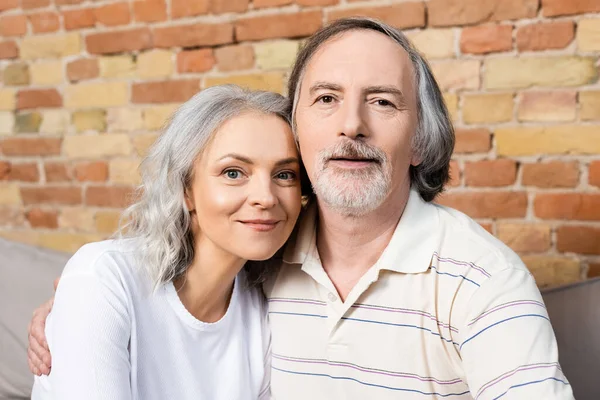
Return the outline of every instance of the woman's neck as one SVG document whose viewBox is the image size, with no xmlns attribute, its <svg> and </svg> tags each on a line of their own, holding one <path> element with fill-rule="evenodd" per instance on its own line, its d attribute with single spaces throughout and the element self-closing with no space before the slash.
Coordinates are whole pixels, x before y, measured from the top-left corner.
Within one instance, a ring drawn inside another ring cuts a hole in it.
<svg viewBox="0 0 600 400">
<path fill-rule="evenodd" d="M 194 260 L 183 275 L 177 278 L 173 282 L 181 301 L 184 306 L 194 317 L 203 322 L 212 323 L 221 319 L 227 311 L 232 294 L 235 278 L 245 263 L 245 260 L 233 255 L 218 247 L 208 239 L 200 237 L 196 240 L 194 248 Z"/>
</svg>

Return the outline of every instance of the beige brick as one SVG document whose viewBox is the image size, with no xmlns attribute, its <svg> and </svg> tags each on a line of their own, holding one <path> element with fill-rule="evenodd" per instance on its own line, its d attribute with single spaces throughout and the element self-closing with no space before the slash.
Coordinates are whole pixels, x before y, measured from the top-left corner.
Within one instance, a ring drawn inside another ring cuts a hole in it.
<svg viewBox="0 0 600 400">
<path fill-rule="evenodd" d="M 91 83 L 72 85 L 67 87 L 65 93 L 65 107 L 70 108 L 108 107 L 126 105 L 129 101 L 129 90 L 128 83 L 124 82 L 103 82 L 101 83 Z"/>
<path fill-rule="evenodd" d="M 502 93 L 500 94 L 487 94 L 465 95 L 463 103 L 463 121 L 468 124 L 487 123 L 497 123 L 511 121 L 513 112 L 513 93 Z"/>
<path fill-rule="evenodd" d="M 24 37 L 20 45 L 20 57 L 23 59 L 52 58 L 61 58 L 71 55 L 78 54 L 81 50 L 81 39 L 79 33 L 69 33 L 67 34 L 28 36 Z"/>
<path fill-rule="evenodd" d="M 143 120 L 144 128 L 148 130 L 158 130 L 164 127 L 165 124 L 177 109 L 179 107 L 176 105 L 162 105 L 146 108 L 143 112 Z"/>
<path fill-rule="evenodd" d="M 15 122 L 15 118 L 13 113 L 11 112 L 6 112 L 0 111 L 0 135 L 7 135 L 12 133 L 14 129 Z"/>
<path fill-rule="evenodd" d="M 103 135 L 95 135 L 65 136 L 63 144 L 63 151 L 66 156 L 74 159 L 97 158 L 109 156 L 120 156 L 129 155 L 132 149 L 129 136 L 125 134 L 107 134 Z"/>
<path fill-rule="evenodd" d="M 100 57 L 99 60 L 100 76 L 107 78 L 133 78 L 135 75 L 135 70 L 136 66 L 132 56 L 130 55 L 121 55 L 117 56 L 110 56 Z"/>
<path fill-rule="evenodd" d="M 289 69 L 293 65 L 299 48 L 299 42 L 294 41 L 279 40 L 281 41 L 269 42 L 260 42 L 255 45 L 255 51 L 256 63 L 259 68 L 264 70 L 279 69 Z"/>
<path fill-rule="evenodd" d="M 555 87 L 584 85 L 595 80 L 597 74 L 593 58 L 588 58 L 572 56 L 562 56 L 560 57 L 537 57 L 515 58 L 498 58 L 488 59 L 485 63 L 484 88 L 491 89 L 522 88 L 537 86 Z"/>
<path fill-rule="evenodd" d="M 586 52 L 591 52 L 600 51 L 600 18 L 596 18 L 592 19 L 584 19 L 579 21 L 577 27 L 577 46 L 579 51 Z"/>
<path fill-rule="evenodd" d="M 31 80 L 32 84 L 41 85 L 57 85 L 63 82 L 64 78 L 63 73 L 63 66 L 61 61 L 51 61 L 49 62 L 39 62 L 30 64 L 30 72 Z"/>
<path fill-rule="evenodd" d="M 130 159 L 118 159 L 110 161 L 109 165 L 109 178 L 113 183 L 122 184 L 139 185 L 141 182 L 139 171 L 140 160 Z"/>
<path fill-rule="evenodd" d="M 80 207 L 63 207 L 58 218 L 58 222 L 59 228 L 66 229 L 71 229 L 88 232 L 93 231 L 95 227 L 94 219 L 95 215 L 95 212 L 89 209 Z"/>
<path fill-rule="evenodd" d="M 9 240 L 16 242 L 28 244 L 36 246 L 39 245 L 39 232 L 29 229 L 24 231 L 0 231 L 0 237 Z"/>
<path fill-rule="evenodd" d="M 165 77 L 169 77 L 173 73 L 174 67 L 173 60 L 173 56 L 171 52 L 166 50 L 154 50 L 140 54 L 137 59 L 137 73 L 138 77 L 146 79 Z"/>
<path fill-rule="evenodd" d="M 417 49 L 428 59 L 449 58 L 453 58 L 456 56 L 455 45 L 455 36 L 452 29 L 427 29 L 413 32 L 407 35 Z"/>
<path fill-rule="evenodd" d="M 0 205 L 4 206 L 9 205 L 21 205 L 22 201 L 18 184 L 12 183 L 0 183 Z"/>
<path fill-rule="evenodd" d="M 495 136 L 497 151 L 498 155 L 509 156 L 520 156 L 544 154 L 595 154 L 600 153 L 600 127 L 596 126 L 566 125 L 559 126 L 537 127 L 520 127 L 495 129 Z"/>
<path fill-rule="evenodd" d="M 82 132 L 92 130 L 100 132 L 104 132 L 107 128 L 106 123 L 106 110 L 99 110 L 88 110 L 78 111 L 74 112 L 72 118 L 72 122 L 78 132 Z"/>
<path fill-rule="evenodd" d="M 103 240 L 105 237 L 101 235 L 97 234 L 71 233 L 61 232 L 40 232 L 37 245 L 42 247 L 59 251 L 70 253 L 76 252 L 79 248 L 85 244 L 92 242 Z"/>
<path fill-rule="evenodd" d="M 16 105 L 16 91 L 13 89 L 0 89 L 0 110 L 14 110 Z"/>
<path fill-rule="evenodd" d="M 98 211 L 95 218 L 95 226 L 96 230 L 100 233 L 111 234 L 117 231 L 119 224 L 121 213 L 117 211 Z"/>
<path fill-rule="evenodd" d="M 452 121 L 457 121 L 458 119 L 458 98 L 457 94 L 453 93 L 449 93 L 447 92 L 442 94 L 451 117 Z"/>
<path fill-rule="evenodd" d="M 551 227 L 548 225 L 539 225 L 518 223 L 497 223 L 497 237 L 506 244 L 513 250 L 517 252 L 545 252 L 550 248 L 551 242 Z"/>
<path fill-rule="evenodd" d="M 42 123 L 40 129 L 40 133 L 45 134 L 60 135 L 67 134 L 70 123 L 70 112 L 63 110 L 50 110 L 42 112 Z"/>
<path fill-rule="evenodd" d="M 451 61 L 439 62 L 432 64 L 432 70 L 442 90 L 457 89 L 479 89 L 480 85 L 480 61 L 474 60 L 455 60 Z"/>
<path fill-rule="evenodd" d="M 224 77 L 206 77 L 204 87 L 208 87 L 218 85 L 230 83 L 231 84 L 236 84 L 240 86 L 255 90 L 268 90 L 283 94 L 284 90 L 284 73 L 280 72 L 267 72 L 269 73 L 255 74 L 236 75 Z"/>
<path fill-rule="evenodd" d="M 600 120 L 600 91 L 583 91 L 579 93 L 580 111 L 580 116 L 582 120 Z"/>
<path fill-rule="evenodd" d="M 576 92 L 572 91 L 567 92 L 563 91 L 557 92 L 539 92 L 526 92 L 522 93 L 518 110 L 518 117 L 519 121 L 574 121 L 576 114 Z"/>
<path fill-rule="evenodd" d="M 138 156 L 142 157 L 146 156 L 149 149 L 155 141 L 159 134 L 150 133 L 148 134 L 143 134 L 137 135 L 132 138 L 133 145 L 136 152 Z"/>
<path fill-rule="evenodd" d="M 534 277 L 538 286 L 541 287 L 552 286 L 575 282 L 581 279 L 581 269 L 580 262 L 574 259 L 558 257 L 542 256 L 524 256 L 522 259 Z"/>
<path fill-rule="evenodd" d="M 129 132 L 139 130 L 143 128 L 142 110 L 138 109 L 124 108 L 117 108 L 107 110 L 107 116 L 108 132 Z"/>
</svg>

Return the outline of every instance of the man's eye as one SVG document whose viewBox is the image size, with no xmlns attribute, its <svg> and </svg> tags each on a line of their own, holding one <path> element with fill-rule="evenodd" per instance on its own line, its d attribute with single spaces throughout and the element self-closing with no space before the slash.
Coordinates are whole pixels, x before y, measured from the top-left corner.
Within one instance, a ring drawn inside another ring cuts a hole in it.
<svg viewBox="0 0 600 400">
<path fill-rule="evenodd" d="M 240 171 L 238 170 L 226 170 L 224 173 L 227 178 L 232 179 L 238 179 L 242 176 Z"/>
<path fill-rule="evenodd" d="M 333 96 L 326 95 L 321 97 L 317 100 L 325 104 L 329 104 L 333 102 L 334 100 Z"/>
<path fill-rule="evenodd" d="M 390 106 L 394 106 L 393 105 L 390 101 L 384 99 L 380 99 L 376 101 L 377 105 L 386 107 Z"/>
</svg>

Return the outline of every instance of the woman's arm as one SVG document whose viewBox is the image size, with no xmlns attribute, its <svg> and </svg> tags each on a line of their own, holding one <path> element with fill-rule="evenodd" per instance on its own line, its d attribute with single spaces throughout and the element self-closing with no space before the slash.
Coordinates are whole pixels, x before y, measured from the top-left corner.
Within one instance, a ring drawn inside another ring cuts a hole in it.
<svg viewBox="0 0 600 400">
<path fill-rule="evenodd" d="M 131 399 L 131 390 L 130 379 L 131 367 L 128 347 L 131 333 L 131 326 L 125 290 L 119 282 L 99 278 L 93 274 L 75 272 L 62 278 L 57 291 L 52 312 L 47 323 L 46 332 L 52 357 L 52 370 L 48 378 L 54 398 L 65 400 L 94 399 L 126 400 Z"/>
</svg>

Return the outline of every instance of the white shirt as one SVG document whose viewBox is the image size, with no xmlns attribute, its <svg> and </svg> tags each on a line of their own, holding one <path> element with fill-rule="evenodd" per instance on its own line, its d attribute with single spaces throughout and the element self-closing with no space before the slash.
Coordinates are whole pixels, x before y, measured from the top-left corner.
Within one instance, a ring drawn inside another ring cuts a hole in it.
<svg viewBox="0 0 600 400">
<path fill-rule="evenodd" d="M 229 307 L 223 318 L 215 323 L 204 323 L 193 317 L 183 306 L 172 283 L 165 284 L 155 293 L 151 292 L 149 278 L 138 268 L 133 239 L 119 241 L 107 241 L 85 245 L 71 258 L 64 270 L 56 295 L 53 310 L 47 320 L 46 333 L 52 357 L 52 369 L 49 376 L 36 377 L 32 399 L 37 400 L 128 400 L 132 399 L 149 400 L 204 400 L 252 400 L 269 397 L 270 337 L 262 294 L 254 289 L 246 289 L 243 271 L 236 279 Z"/>
<path fill-rule="evenodd" d="M 277 400 L 364 399 L 391 400 L 466 399 L 573 400 L 572 390 L 559 365 L 556 341 L 542 298 L 532 276 L 516 254 L 465 215 L 455 210 L 426 202 L 413 189 L 403 214 L 385 251 L 342 302 L 322 265 L 316 245 L 316 207 L 312 207 L 301 222 L 296 239 L 291 242 L 284 255 L 284 266 L 265 289 L 268 299 L 272 338 L 272 356 L 271 393 Z"/>
</svg>

